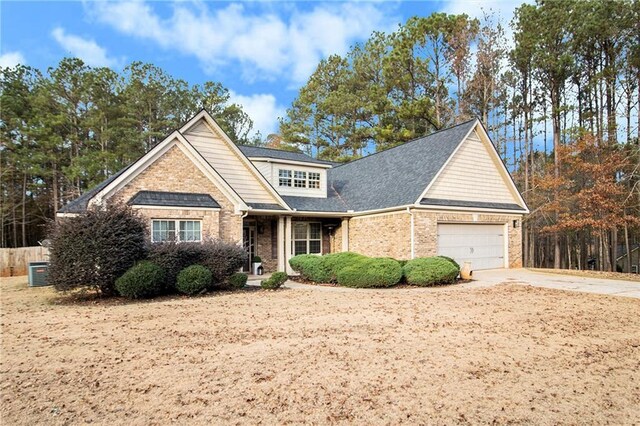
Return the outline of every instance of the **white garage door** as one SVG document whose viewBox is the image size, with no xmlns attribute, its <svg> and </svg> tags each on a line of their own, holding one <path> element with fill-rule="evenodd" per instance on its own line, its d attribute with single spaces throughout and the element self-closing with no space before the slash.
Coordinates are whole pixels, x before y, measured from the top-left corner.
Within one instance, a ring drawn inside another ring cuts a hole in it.
<svg viewBox="0 0 640 426">
<path fill-rule="evenodd" d="M 505 252 L 504 237 L 504 226 L 489 224 L 438 224 L 438 254 L 453 258 L 462 266 L 463 262 L 469 261 L 473 270 L 504 268 L 504 256 Z"/>
</svg>

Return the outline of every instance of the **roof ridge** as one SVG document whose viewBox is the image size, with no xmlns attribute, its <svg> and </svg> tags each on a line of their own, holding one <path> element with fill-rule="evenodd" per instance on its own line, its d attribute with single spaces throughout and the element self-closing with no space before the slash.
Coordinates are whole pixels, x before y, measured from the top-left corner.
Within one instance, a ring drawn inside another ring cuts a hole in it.
<svg viewBox="0 0 640 426">
<path fill-rule="evenodd" d="M 472 122 L 479 121 L 477 117 L 444 129 L 441 129 L 427 135 L 421 136 L 410 140 L 401 144 L 381 151 L 377 151 L 373 153 L 334 167 L 332 168 L 335 169 L 348 165 L 353 164 L 358 161 L 363 159 L 370 158 L 377 154 L 388 152 L 394 149 L 406 146 L 406 145 L 414 143 L 430 137 L 439 133 L 441 133 Z"/>
</svg>

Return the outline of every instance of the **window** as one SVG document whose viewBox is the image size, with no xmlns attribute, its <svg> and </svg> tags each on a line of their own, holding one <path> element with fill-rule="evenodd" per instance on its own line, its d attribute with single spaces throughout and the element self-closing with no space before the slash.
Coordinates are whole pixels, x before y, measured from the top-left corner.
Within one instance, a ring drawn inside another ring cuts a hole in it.
<svg viewBox="0 0 640 426">
<path fill-rule="evenodd" d="M 320 173 L 313 172 L 309 172 L 308 175 L 308 187 L 312 189 L 316 189 L 320 188 Z"/>
<path fill-rule="evenodd" d="M 198 242 L 202 240 L 201 221 L 197 220 L 152 220 L 152 242 L 174 241 L 193 242 Z"/>
<path fill-rule="evenodd" d="M 188 241 L 192 242 L 201 240 L 201 221 L 180 221 L 179 224 L 180 228 L 179 241 Z"/>
<path fill-rule="evenodd" d="M 175 239 L 175 220 L 154 220 L 152 223 L 152 241 L 157 242 L 170 241 Z"/>
<path fill-rule="evenodd" d="M 296 170 L 279 169 L 279 186 L 282 187 L 307 188 L 312 189 L 320 189 L 320 180 L 321 174 L 318 172 L 311 172 Z"/>
<path fill-rule="evenodd" d="M 292 186 L 291 171 L 292 170 L 284 170 L 280 169 L 279 172 L 279 186 L 283 186 L 290 187 Z"/>
<path fill-rule="evenodd" d="M 295 171 L 294 174 L 294 187 L 299 188 L 306 188 L 306 177 L 307 173 L 303 171 Z"/>
<path fill-rule="evenodd" d="M 294 255 L 305 254 L 321 254 L 322 249 L 321 245 L 322 235 L 321 223 L 305 222 L 294 222 L 293 229 L 293 240 L 292 249 Z"/>
</svg>

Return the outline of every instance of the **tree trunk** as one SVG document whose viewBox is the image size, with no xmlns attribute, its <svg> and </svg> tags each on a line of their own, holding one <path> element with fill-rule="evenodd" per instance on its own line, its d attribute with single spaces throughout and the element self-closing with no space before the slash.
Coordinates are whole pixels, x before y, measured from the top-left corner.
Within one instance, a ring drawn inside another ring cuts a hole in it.
<svg viewBox="0 0 640 426">
<path fill-rule="evenodd" d="M 22 243 L 22 247 L 27 247 L 26 228 L 27 221 L 26 218 L 26 194 L 27 178 L 27 174 L 23 172 L 22 192 L 21 221 L 21 229 Z"/>
<path fill-rule="evenodd" d="M 631 251 L 630 247 L 628 230 L 628 226 L 625 222 L 624 228 L 625 248 L 626 257 L 625 262 L 625 270 L 624 272 L 630 273 L 631 271 Z"/>
<path fill-rule="evenodd" d="M 558 150 L 560 143 L 560 107 L 559 90 L 555 89 L 551 94 L 552 108 L 553 143 L 554 153 L 554 178 L 558 181 L 560 174 L 560 163 L 558 154 Z M 561 257 L 558 231 L 554 231 L 553 235 L 554 253 L 554 268 L 558 269 L 560 266 L 560 257 Z M 557 206 L 554 209 L 554 220 L 557 225 L 559 218 L 559 210 Z M 558 203 L 558 192 L 557 185 L 555 185 L 554 192 L 554 203 Z"/>
</svg>

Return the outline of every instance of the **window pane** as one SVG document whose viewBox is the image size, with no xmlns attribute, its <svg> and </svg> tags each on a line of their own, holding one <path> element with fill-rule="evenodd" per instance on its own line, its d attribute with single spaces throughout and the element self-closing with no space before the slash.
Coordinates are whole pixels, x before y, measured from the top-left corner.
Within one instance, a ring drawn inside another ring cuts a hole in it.
<svg viewBox="0 0 640 426">
<path fill-rule="evenodd" d="M 294 240 L 306 240 L 307 236 L 307 224 L 305 223 L 295 223 L 294 226 Z"/>
<path fill-rule="evenodd" d="M 319 254 L 321 251 L 321 243 L 318 239 L 318 241 L 309 241 L 309 254 Z"/>
<path fill-rule="evenodd" d="M 302 171 L 295 171 L 294 174 L 294 187 L 299 188 L 305 188 L 306 186 L 306 172 Z"/>
<path fill-rule="evenodd" d="M 310 231 L 309 232 L 309 238 L 313 240 L 313 239 L 317 239 L 317 240 L 321 239 L 321 224 L 317 223 L 313 223 L 309 224 Z"/>
<path fill-rule="evenodd" d="M 320 173 L 313 172 L 309 172 L 309 176 L 308 187 L 311 188 L 319 188 L 320 186 Z"/>
<path fill-rule="evenodd" d="M 152 223 L 152 241 L 157 242 L 166 241 L 175 238 L 175 221 L 159 220 L 153 220 Z"/>
<path fill-rule="evenodd" d="M 286 186 L 291 187 L 292 183 L 291 174 L 291 170 L 286 170 L 280 169 L 279 172 L 279 186 Z"/>
<path fill-rule="evenodd" d="M 180 221 L 180 236 L 179 234 L 180 241 L 201 241 L 201 225 L 200 221 Z"/>
<path fill-rule="evenodd" d="M 305 254 L 307 254 L 307 242 L 305 241 L 295 241 L 294 246 L 294 255 Z"/>
</svg>

